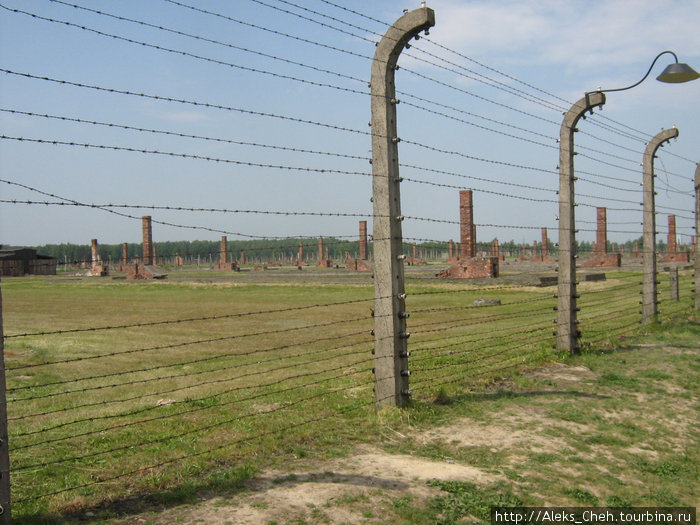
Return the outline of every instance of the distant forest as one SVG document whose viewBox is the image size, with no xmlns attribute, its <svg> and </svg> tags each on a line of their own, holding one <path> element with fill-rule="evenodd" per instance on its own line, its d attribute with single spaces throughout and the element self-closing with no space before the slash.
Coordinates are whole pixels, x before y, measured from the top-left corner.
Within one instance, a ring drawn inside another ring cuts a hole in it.
<svg viewBox="0 0 700 525">
<path fill-rule="evenodd" d="M 297 257 L 299 250 L 299 242 L 303 244 L 304 259 L 317 259 L 318 238 L 288 238 L 277 240 L 227 240 L 227 251 L 232 259 L 238 259 L 244 251 L 248 261 L 269 261 L 284 260 Z M 197 260 L 204 263 L 210 260 L 218 261 L 220 250 L 220 241 L 197 240 L 199 241 L 176 241 L 154 242 L 158 259 L 179 255 L 189 261 Z M 55 257 L 60 263 L 64 262 L 73 263 L 91 259 L 91 246 L 87 244 L 48 244 L 40 246 L 33 246 L 40 254 Z M 333 238 L 323 238 L 324 248 L 328 250 L 329 257 L 334 260 L 342 260 L 348 251 L 355 258 L 359 253 L 359 241 L 350 241 Z M 442 258 L 448 251 L 448 242 L 426 242 L 417 244 L 417 249 L 427 258 Z M 105 261 L 120 261 L 122 256 L 122 244 L 99 244 L 98 249 L 100 258 Z M 521 255 L 523 245 L 514 241 L 499 242 L 501 252 L 513 255 Z M 127 250 L 129 258 L 142 256 L 142 244 L 128 243 Z M 641 250 L 642 242 L 641 238 L 624 242 L 624 249 L 628 252 L 632 251 L 636 242 Z M 592 244 L 588 242 L 579 242 L 578 253 L 588 253 L 592 251 Z M 477 242 L 477 252 L 489 252 L 491 242 Z M 404 242 L 404 254 L 412 256 L 412 245 Z M 550 240 L 548 248 L 550 254 L 557 254 L 557 248 Z M 666 245 L 663 241 L 658 241 L 658 252 L 665 252 Z M 368 250 L 371 258 L 372 242 L 368 242 Z M 532 250 L 532 244 L 527 244 L 525 249 Z M 608 251 L 613 249 L 609 241 Z"/>
</svg>

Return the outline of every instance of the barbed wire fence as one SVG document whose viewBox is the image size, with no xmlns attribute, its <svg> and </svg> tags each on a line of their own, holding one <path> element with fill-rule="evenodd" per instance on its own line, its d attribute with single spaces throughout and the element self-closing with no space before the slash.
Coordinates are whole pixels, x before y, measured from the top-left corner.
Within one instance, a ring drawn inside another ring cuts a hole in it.
<svg viewBox="0 0 700 525">
<path fill-rule="evenodd" d="M 3 206 L 14 210 L 50 209 L 60 228 L 89 224 L 92 229 L 138 224 L 147 213 L 168 237 L 193 232 L 225 236 L 242 245 L 250 262 L 310 267 L 332 254 L 333 266 L 345 266 L 345 259 L 370 259 L 374 272 L 333 272 L 336 286 L 318 286 L 308 295 L 276 291 L 263 297 L 242 287 L 233 295 L 188 293 L 151 300 L 134 287 L 108 308 L 100 295 L 54 293 L 31 307 L 35 320 L 24 318 L 5 289 L 3 338 L 5 387 L 10 463 L 1 463 L 5 516 L 9 516 L 11 475 L 13 513 L 32 515 L 166 489 L 217 469 L 224 473 L 250 466 L 250 458 L 277 450 L 301 455 L 306 444 L 341 432 L 347 422 L 368 417 L 377 406 L 427 402 L 586 347 L 599 347 L 640 329 L 643 256 L 656 256 L 657 244 L 632 246 L 642 235 L 642 159 L 652 135 L 595 113 L 580 122 L 576 142 L 576 216 L 571 233 L 597 242 L 577 242 L 571 256 L 577 275 L 573 344 L 556 352 L 558 293 L 552 279 L 562 252 L 546 232 L 561 231 L 557 130 L 570 102 L 418 34 L 432 26 L 424 8 L 413 13 L 423 22 L 393 37 L 401 28 L 327 0 L 325 13 L 290 2 L 254 2 L 260 9 L 300 25 L 299 31 L 174 0 L 163 0 L 163 21 L 104 11 L 61 0 L 49 0 L 39 9 L 3 0 L 3 15 L 91 42 L 109 42 L 117 53 L 133 53 L 149 64 L 173 59 L 172 67 L 233 72 L 261 97 L 231 101 L 221 86 L 211 85 L 211 98 L 201 101 L 185 83 L 163 94 L 137 76 L 113 85 L 101 71 L 24 71 L 8 66 L 0 70 L 15 90 L 40 89 L 49 94 L 42 100 L 20 98 L 0 110 L 7 122 L 0 139 L 17 156 L 46 155 L 42 176 L 2 173 Z M 667 150 L 658 152 L 656 215 L 675 217 L 656 229 L 679 254 L 688 254 L 697 226 L 697 181 L 683 172 L 696 162 Z M 671 299 L 671 280 L 659 279 L 659 316 L 685 316 L 699 291 L 687 258 L 679 277 L 683 292 Z M 460 261 L 467 240 L 476 244 L 476 231 L 483 240 L 473 258 L 494 262 L 496 275 L 471 279 L 435 276 Z M 71 185 L 51 182 L 53 166 L 68 162 L 93 190 L 87 203 Z M 399 76 L 393 96 L 375 93 L 366 75 L 374 63 Z M 378 193 L 368 183 L 383 178 L 402 191 L 396 207 L 378 211 Z M 398 133 L 366 123 L 370 103 L 395 110 Z M 279 98 L 318 97 L 318 110 L 310 116 L 284 110 Z M 211 248 L 185 255 L 208 266 L 237 254 Z M 356 227 L 358 219 L 374 221 L 369 254 L 362 254 Z M 178 29 L 173 21 L 187 14 L 213 30 L 206 35 Z M 119 169 L 157 178 L 160 194 L 151 196 L 137 180 L 120 175 Z M 278 210 L 268 203 L 281 201 L 273 186 L 293 177 L 296 189 Z M 467 191 L 474 202 L 467 233 L 457 197 Z M 504 154 L 492 159 L 479 153 L 482 140 L 498 141 Z M 287 43 L 291 53 L 280 57 L 261 44 L 264 37 Z M 234 27 L 260 46 L 242 46 L 224 37 Z M 396 55 L 380 61 L 372 55 L 383 37 Z M 96 260 L 63 259 L 67 274 Z M 274 122 L 272 137 L 256 131 L 258 121 Z M 384 141 L 394 151 L 379 153 L 370 141 Z M 521 240 L 504 253 L 497 239 Z M 103 108 L 122 104 L 119 121 Z M 246 243 L 277 240 L 274 250 Z M 99 189 L 106 179 L 117 181 L 107 195 Z M 381 172 L 380 157 L 393 162 L 390 172 Z M 335 44 L 327 34 L 342 34 L 345 48 Z M 398 288 L 378 288 L 377 282 L 396 280 Z M 386 380 L 399 386 L 389 392 L 376 386 Z M 172 253 L 155 262 L 176 267 Z M 400 225 L 398 230 L 376 228 L 383 221 Z M 390 258 L 391 268 L 383 278 L 382 258 Z M 668 258 L 668 266 L 677 270 L 679 259 Z M 610 243 L 607 234 L 629 242 Z"/>
</svg>

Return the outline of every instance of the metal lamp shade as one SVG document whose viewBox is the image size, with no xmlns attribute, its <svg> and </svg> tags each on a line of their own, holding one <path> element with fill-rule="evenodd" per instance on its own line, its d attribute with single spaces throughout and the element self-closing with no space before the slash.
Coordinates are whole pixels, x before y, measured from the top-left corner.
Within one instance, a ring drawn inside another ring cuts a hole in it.
<svg viewBox="0 0 700 525">
<path fill-rule="evenodd" d="M 666 67 L 662 73 L 657 78 L 658 81 L 669 83 L 681 83 L 686 82 L 700 78 L 700 73 L 696 72 L 692 67 L 684 63 L 673 63 Z"/>
</svg>

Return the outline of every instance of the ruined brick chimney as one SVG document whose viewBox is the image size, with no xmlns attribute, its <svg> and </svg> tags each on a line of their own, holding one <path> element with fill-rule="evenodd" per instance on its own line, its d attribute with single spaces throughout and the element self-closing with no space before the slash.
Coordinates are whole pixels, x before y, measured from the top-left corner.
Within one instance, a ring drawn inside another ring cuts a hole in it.
<svg viewBox="0 0 700 525">
<path fill-rule="evenodd" d="M 359 221 L 359 260 L 367 260 L 367 221 Z"/>
<path fill-rule="evenodd" d="M 595 252 L 603 254 L 607 253 L 607 226 L 606 207 L 597 207 L 597 221 L 596 244 Z"/>
<path fill-rule="evenodd" d="M 220 246 L 220 265 L 224 266 L 227 262 L 227 236 L 223 236 L 221 237 Z"/>
<path fill-rule="evenodd" d="M 676 232 L 676 219 L 675 215 L 668 215 L 668 243 L 667 252 L 670 254 L 675 254 L 678 252 Z"/>
<path fill-rule="evenodd" d="M 460 258 L 464 259 L 476 257 L 476 232 L 473 217 L 473 211 L 472 190 L 460 190 L 459 194 L 460 198 L 460 233 L 461 251 Z"/>
<path fill-rule="evenodd" d="M 547 229 L 548 228 L 545 227 L 541 228 L 541 246 L 542 256 L 546 258 L 549 254 L 548 253 L 548 234 Z"/>
<path fill-rule="evenodd" d="M 152 231 L 151 216 L 142 216 L 143 250 L 143 265 L 153 265 L 153 254 Z"/>
<path fill-rule="evenodd" d="M 97 267 L 99 260 L 98 247 L 98 243 L 97 239 L 92 239 L 91 242 L 91 268 L 95 269 Z"/>
</svg>

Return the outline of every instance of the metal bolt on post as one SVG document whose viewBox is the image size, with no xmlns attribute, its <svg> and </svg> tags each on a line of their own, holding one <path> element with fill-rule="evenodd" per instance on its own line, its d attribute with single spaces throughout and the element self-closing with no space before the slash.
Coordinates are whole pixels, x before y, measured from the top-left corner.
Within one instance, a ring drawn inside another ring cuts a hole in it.
<svg viewBox="0 0 700 525">
<path fill-rule="evenodd" d="M 661 131 L 646 146 L 643 159 L 643 269 L 642 310 L 642 323 L 649 323 L 655 320 L 658 312 L 657 289 L 657 273 L 655 237 L 656 232 L 655 213 L 654 166 L 654 160 L 657 151 L 662 144 L 679 135 L 677 127 Z"/>
<path fill-rule="evenodd" d="M 402 254 L 402 241 L 398 147 L 396 112 L 394 78 L 398 57 L 411 39 L 434 25 L 434 10 L 424 7 L 406 13 L 391 26 L 377 46 L 371 69 L 371 108 L 373 192 L 374 274 L 375 296 L 374 308 L 375 338 L 375 397 L 377 405 L 404 406 L 409 401 L 407 336 L 403 261 L 398 256 Z"/>
</svg>

